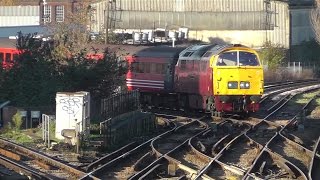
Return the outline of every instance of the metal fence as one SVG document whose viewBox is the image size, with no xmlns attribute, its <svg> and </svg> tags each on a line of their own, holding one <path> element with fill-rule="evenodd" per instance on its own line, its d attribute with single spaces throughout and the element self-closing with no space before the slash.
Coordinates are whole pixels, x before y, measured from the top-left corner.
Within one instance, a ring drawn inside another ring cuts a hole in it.
<svg viewBox="0 0 320 180">
<path fill-rule="evenodd" d="M 156 129 L 156 119 L 154 114 L 150 113 L 145 113 L 138 111 L 131 111 L 133 112 L 126 113 L 113 118 L 108 119 L 100 123 L 100 132 L 102 139 L 103 143 L 103 147 L 108 149 L 115 148 L 124 144 L 129 140 L 135 137 L 142 136 L 148 134 Z"/>
<path fill-rule="evenodd" d="M 269 69 L 267 65 L 264 65 L 264 69 L 265 71 L 264 75 L 266 81 L 280 81 L 296 79 L 307 79 L 319 77 L 319 69 L 316 67 L 319 67 L 319 64 L 314 62 L 288 62 L 287 64 L 283 64 L 280 68 L 279 66 L 276 70 Z"/>
<path fill-rule="evenodd" d="M 101 113 L 102 117 L 104 120 L 115 117 L 115 116 L 132 111 L 134 111 L 140 109 L 140 103 L 139 98 L 140 100 L 140 94 L 138 90 L 134 90 L 136 91 L 125 92 L 119 93 L 112 96 L 108 98 L 104 99 L 101 100 Z"/>
</svg>

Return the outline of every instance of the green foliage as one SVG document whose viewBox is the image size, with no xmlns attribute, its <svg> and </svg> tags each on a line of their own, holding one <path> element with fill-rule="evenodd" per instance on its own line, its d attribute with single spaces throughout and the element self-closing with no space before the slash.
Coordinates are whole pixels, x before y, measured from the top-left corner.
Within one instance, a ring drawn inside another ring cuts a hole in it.
<svg viewBox="0 0 320 180">
<path fill-rule="evenodd" d="M 17 129 L 15 130 L 20 130 L 21 129 L 22 121 L 22 117 L 20 111 L 19 111 L 12 117 L 12 121 L 14 125 L 14 127 Z"/>
<path fill-rule="evenodd" d="M 10 70 L 0 70 L 0 100 L 9 100 L 18 106 L 28 107 L 29 106 L 46 106 L 55 104 L 55 94 L 59 91 L 69 92 L 82 91 L 89 91 L 93 98 L 101 98 L 109 96 L 119 86 L 123 85 L 125 82 L 124 76 L 127 71 L 126 67 L 122 61 L 118 61 L 115 52 L 105 51 L 105 57 L 100 60 L 94 60 L 86 58 L 87 51 L 85 48 L 78 53 L 70 55 L 66 60 L 57 59 L 54 54 L 56 47 L 54 43 L 42 42 L 32 38 L 35 34 L 24 35 L 20 33 L 17 43 L 17 47 L 22 53 L 16 60 L 17 62 Z"/>
<path fill-rule="evenodd" d="M 56 138 L 55 137 L 56 122 L 54 120 L 50 120 L 49 124 L 50 122 L 49 127 L 50 139 Z"/>
<path fill-rule="evenodd" d="M 263 48 L 259 53 L 260 58 L 264 64 L 268 65 L 268 68 L 273 69 L 275 69 L 281 65 L 284 60 L 286 56 L 286 50 L 280 45 L 275 45 L 268 41 L 263 46 Z"/>
<path fill-rule="evenodd" d="M 2 134 L 0 135 L 6 138 L 15 140 L 17 143 L 21 143 L 23 144 L 28 143 L 32 143 L 33 141 L 33 139 L 25 134 L 19 131 L 8 131 L 4 134 Z"/>
</svg>

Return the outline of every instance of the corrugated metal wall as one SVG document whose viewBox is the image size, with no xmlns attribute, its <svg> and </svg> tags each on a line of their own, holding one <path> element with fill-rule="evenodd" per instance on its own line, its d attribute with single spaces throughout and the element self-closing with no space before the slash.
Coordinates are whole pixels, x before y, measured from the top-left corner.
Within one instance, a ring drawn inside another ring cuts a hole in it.
<svg viewBox="0 0 320 180">
<path fill-rule="evenodd" d="M 118 12 L 116 17 L 122 21 L 117 22 L 115 28 L 134 29 L 146 29 L 161 28 L 172 29 L 172 27 L 176 29 L 177 26 L 182 26 L 187 27 L 193 30 L 260 30 L 265 29 L 265 19 L 266 13 L 261 11 L 249 12 L 227 12 L 229 13 L 221 12 L 151 12 L 129 11 L 124 11 L 122 12 Z"/>
<path fill-rule="evenodd" d="M 116 23 L 115 28 L 122 28 L 126 29 L 130 28 L 135 29 L 146 28 L 150 29 L 155 28 L 164 28 L 170 26 L 184 26 L 191 29 L 204 30 L 260 30 L 266 28 L 264 20 L 266 16 L 265 9 L 265 4 L 263 0 L 151 0 L 117 0 L 115 11 L 110 11 L 109 15 L 110 17 L 114 15 Z M 91 6 L 97 10 L 92 17 L 92 31 L 98 32 L 104 30 L 105 19 L 105 15 L 104 11 L 106 6 L 106 1 L 95 3 Z"/>
<path fill-rule="evenodd" d="M 288 4 L 284 2 L 272 1 L 271 6 L 271 11 L 273 12 L 274 16 L 274 23 L 270 24 L 275 27 L 274 28 L 273 30 L 266 31 L 267 33 L 266 40 L 263 40 L 264 43 L 267 40 L 273 42 L 271 43 L 280 44 L 284 46 L 284 47 L 289 48 L 289 46 L 290 40 L 289 42 L 290 34 L 290 23 L 289 6 Z"/>
<path fill-rule="evenodd" d="M 234 39 L 244 42 L 251 46 L 261 46 L 267 40 L 289 47 L 290 39 L 290 12 L 288 3 L 279 1 L 270 1 L 269 15 L 267 17 L 265 0 L 151 0 L 117 0 L 115 15 L 116 19 L 115 28 L 120 29 L 150 29 L 159 28 L 176 29 L 179 27 L 186 27 L 190 28 L 190 38 L 200 39 L 206 41 L 210 41 L 210 39 L 221 39 L 227 41 Z M 299 20 L 295 20 L 300 18 L 305 17 L 307 12 L 303 12 L 299 11 L 296 15 L 292 15 L 293 20 L 292 43 L 299 43 L 303 40 L 307 39 L 309 34 L 310 26 L 306 24 L 302 25 L 293 25 L 299 22 L 309 23 L 308 19 Z M 96 12 L 92 19 L 92 31 L 99 32 L 104 31 L 104 11 L 106 6 L 105 2 L 99 2 L 92 5 L 96 8 Z M 307 29 L 304 33 L 301 32 Z"/>
<path fill-rule="evenodd" d="M 39 25 L 40 23 L 40 7 L 38 6 L 0 6 L 0 27 L 15 26 L 22 26 Z"/>
<path fill-rule="evenodd" d="M 263 0 L 117 0 L 119 5 L 123 11 L 149 11 L 184 12 L 213 12 L 211 11 L 219 12 L 242 11 L 260 11 L 264 9 Z"/>
</svg>

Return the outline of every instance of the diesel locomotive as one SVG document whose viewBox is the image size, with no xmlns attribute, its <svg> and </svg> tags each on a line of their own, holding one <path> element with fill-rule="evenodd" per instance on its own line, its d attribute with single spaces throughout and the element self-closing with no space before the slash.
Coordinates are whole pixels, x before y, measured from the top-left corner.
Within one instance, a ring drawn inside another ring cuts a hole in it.
<svg viewBox="0 0 320 180">
<path fill-rule="evenodd" d="M 175 109 L 182 109 L 186 111 L 191 109 L 196 110 L 201 110 L 212 113 L 212 115 L 219 116 L 224 113 L 247 113 L 259 110 L 259 101 L 263 93 L 264 80 L 263 77 L 263 69 L 257 53 L 254 49 L 238 44 L 219 45 L 213 44 L 197 44 L 186 48 L 158 47 L 149 48 L 131 56 L 126 57 L 129 63 L 130 69 L 127 75 L 127 86 L 129 90 L 139 89 L 141 93 L 141 101 L 143 105 L 148 106 L 167 107 Z"/>
</svg>

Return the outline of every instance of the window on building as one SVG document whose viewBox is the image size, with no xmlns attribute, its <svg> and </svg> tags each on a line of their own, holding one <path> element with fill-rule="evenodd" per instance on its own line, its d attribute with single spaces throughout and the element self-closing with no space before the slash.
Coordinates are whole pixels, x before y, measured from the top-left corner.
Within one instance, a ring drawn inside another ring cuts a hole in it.
<svg viewBox="0 0 320 180">
<path fill-rule="evenodd" d="M 63 22 L 64 20 L 64 6 L 63 5 L 59 5 L 57 6 L 56 7 L 56 22 Z"/>
<path fill-rule="evenodd" d="M 45 23 L 50 22 L 51 22 L 51 6 L 46 5 L 45 7 L 44 5 L 43 19 Z"/>
</svg>

